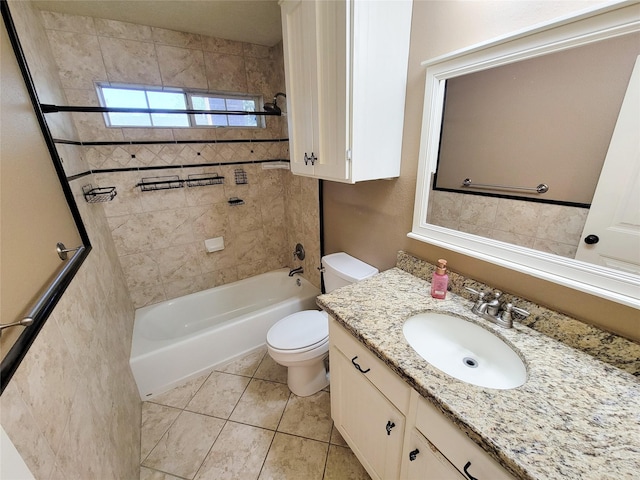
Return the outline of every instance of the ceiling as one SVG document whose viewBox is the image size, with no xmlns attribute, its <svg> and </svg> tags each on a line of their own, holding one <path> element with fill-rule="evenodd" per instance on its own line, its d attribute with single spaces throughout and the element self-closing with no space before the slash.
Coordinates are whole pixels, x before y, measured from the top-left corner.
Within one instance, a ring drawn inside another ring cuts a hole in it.
<svg viewBox="0 0 640 480">
<path fill-rule="evenodd" d="M 276 0 L 98 0 L 33 0 L 33 4 L 39 9 L 63 13 L 115 20 L 186 32 L 201 34 L 232 40 L 269 46 L 273 46 L 282 39 L 280 9 Z"/>
</svg>

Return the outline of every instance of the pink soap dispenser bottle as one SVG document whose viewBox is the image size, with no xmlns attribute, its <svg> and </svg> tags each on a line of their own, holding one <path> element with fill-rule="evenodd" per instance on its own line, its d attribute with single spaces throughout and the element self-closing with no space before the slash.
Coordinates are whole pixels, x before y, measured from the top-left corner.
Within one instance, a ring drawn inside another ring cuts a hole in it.
<svg viewBox="0 0 640 480">
<path fill-rule="evenodd" d="M 437 268 L 433 275 L 431 285 L 431 294 L 433 298 L 440 299 L 445 299 L 447 291 L 448 283 L 448 276 L 446 270 L 447 261 L 443 259 L 439 259 Z"/>
</svg>

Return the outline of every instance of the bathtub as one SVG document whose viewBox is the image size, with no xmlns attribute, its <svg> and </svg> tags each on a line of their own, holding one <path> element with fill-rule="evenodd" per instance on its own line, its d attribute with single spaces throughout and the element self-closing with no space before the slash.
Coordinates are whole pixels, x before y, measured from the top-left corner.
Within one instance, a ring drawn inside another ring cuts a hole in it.
<svg viewBox="0 0 640 480">
<path fill-rule="evenodd" d="M 288 277 L 288 269 L 281 269 L 185 296 L 145 307 L 136 310 L 135 316 L 130 364 L 141 398 L 145 400 L 169 390 L 191 379 L 209 372 L 216 367 L 265 346 L 267 332 L 278 320 L 290 314 L 307 309 L 317 309 L 315 299 L 321 292 L 300 276 Z"/>
</svg>

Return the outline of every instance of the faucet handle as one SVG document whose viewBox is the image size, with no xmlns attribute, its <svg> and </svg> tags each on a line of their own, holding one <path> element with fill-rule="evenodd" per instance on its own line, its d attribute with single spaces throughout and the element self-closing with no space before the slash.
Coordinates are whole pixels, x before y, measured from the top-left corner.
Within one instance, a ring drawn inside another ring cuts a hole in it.
<svg viewBox="0 0 640 480">
<path fill-rule="evenodd" d="M 530 314 L 531 313 L 527 311 L 518 307 L 512 306 L 511 310 L 524 318 L 528 317 Z"/>
<path fill-rule="evenodd" d="M 471 309 L 473 313 L 480 315 L 484 313 L 486 309 L 486 305 L 484 299 L 486 293 L 482 291 L 478 291 L 468 287 L 465 287 L 465 289 L 477 295 L 477 298 L 474 305 Z"/>
<path fill-rule="evenodd" d="M 477 295 L 478 295 L 478 299 L 482 300 L 484 297 L 486 293 L 481 291 L 478 291 L 469 287 L 465 287 L 465 289 Z"/>
<path fill-rule="evenodd" d="M 507 302 L 504 306 L 503 311 L 499 314 L 497 323 L 502 326 L 506 328 L 512 328 L 513 322 L 512 312 L 514 309 L 513 304 Z"/>
</svg>

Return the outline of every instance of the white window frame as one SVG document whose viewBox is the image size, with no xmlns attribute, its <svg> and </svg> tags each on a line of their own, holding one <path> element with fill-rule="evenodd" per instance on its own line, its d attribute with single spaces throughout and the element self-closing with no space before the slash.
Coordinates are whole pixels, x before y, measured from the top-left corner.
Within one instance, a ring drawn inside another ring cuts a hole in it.
<svg viewBox="0 0 640 480">
<path fill-rule="evenodd" d="M 255 111 L 260 111 L 263 107 L 263 98 L 261 95 L 245 93 L 233 93 L 213 91 L 203 91 L 154 86 L 125 84 L 96 83 L 96 90 L 101 107 L 108 107 L 102 89 L 106 88 L 152 92 L 183 93 L 185 102 L 185 110 L 193 109 L 192 97 L 210 97 L 221 98 L 225 100 L 252 100 L 255 104 Z M 264 116 L 260 115 L 255 116 L 256 122 L 256 126 L 245 126 L 223 125 L 196 125 L 195 114 L 186 114 L 190 125 L 178 125 L 174 126 L 160 125 L 154 125 L 152 114 L 147 114 L 149 117 L 149 125 L 121 125 L 113 124 L 109 112 L 105 112 L 103 115 L 107 128 L 136 128 L 159 129 L 204 128 L 246 128 L 251 129 L 262 128 L 266 128 Z M 147 108 L 153 108 L 148 106 L 148 97 L 147 100 Z"/>
</svg>

